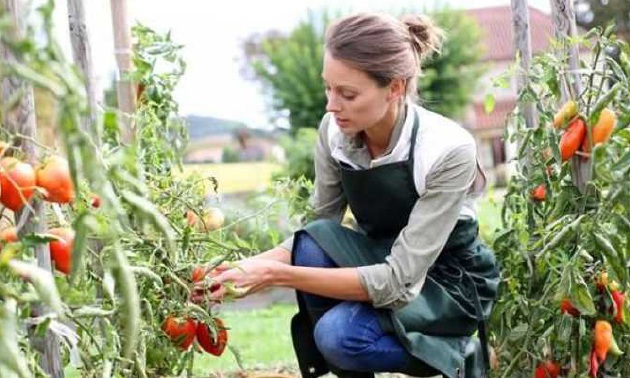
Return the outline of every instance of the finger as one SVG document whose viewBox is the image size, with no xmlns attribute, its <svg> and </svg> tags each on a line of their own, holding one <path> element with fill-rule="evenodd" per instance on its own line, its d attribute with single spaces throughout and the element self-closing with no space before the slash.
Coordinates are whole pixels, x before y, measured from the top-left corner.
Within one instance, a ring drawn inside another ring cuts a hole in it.
<svg viewBox="0 0 630 378">
<path fill-rule="evenodd" d="M 219 288 L 215 290 L 210 292 L 208 296 L 210 300 L 222 300 L 224 297 L 226 293 L 226 291 L 225 287 L 221 286 Z"/>
</svg>

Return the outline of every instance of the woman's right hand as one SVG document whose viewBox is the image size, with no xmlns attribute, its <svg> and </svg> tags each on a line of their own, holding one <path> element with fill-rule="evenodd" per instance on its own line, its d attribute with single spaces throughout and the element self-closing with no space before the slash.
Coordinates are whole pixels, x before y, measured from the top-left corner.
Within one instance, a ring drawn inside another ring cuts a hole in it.
<svg viewBox="0 0 630 378">
<path fill-rule="evenodd" d="M 215 281 L 214 279 L 222 273 L 235 267 L 238 264 L 235 262 L 224 262 L 206 272 L 201 273 L 201 277 L 194 282 L 192 291 L 191 292 L 191 301 L 198 304 L 202 303 L 206 300 L 213 302 L 220 302 L 227 297 L 234 298 L 239 298 L 243 296 L 238 290 L 233 288 L 231 282 L 229 282 L 222 284 Z"/>
</svg>

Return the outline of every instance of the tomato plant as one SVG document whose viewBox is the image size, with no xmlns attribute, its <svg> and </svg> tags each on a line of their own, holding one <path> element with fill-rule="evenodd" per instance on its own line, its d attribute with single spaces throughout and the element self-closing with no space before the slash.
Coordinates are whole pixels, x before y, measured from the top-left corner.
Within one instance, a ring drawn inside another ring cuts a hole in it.
<svg viewBox="0 0 630 378">
<path fill-rule="evenodd" d="M 501 377 L 529 377 L 541 374 L 544 361 L 553 361 L 561 367 L 561 376 L 578 377 L 630 376 L 630 341 L 627 337 L 630 325 L 624 316 L 629 280 L 627 265 L 630 248 L 630 78 L 630 47 L 610 34 L 610 30 L 595 29 L 574 42 L 591 50 L 582 63 L 583 71 L 568 74 L 566 60 L 551 52 L 535 57 L 528 73 L 529 83 L 519 95 L 519 105 L 508 121 L 510 142 L 518 143 L 514 174 L 509 183 L 502 211 L 503 228 L 495 235 L 494 248 L 503 266 L 502 292 L 490 320 L 500 367 L 494 374 Z M 533 128 L 526 128 L 520 111 L 521 105 L 534 103 L 540 120 Z M 581 93 L 568 92 L 568 96 L 562 97 L 560 88 L 570 88 L 569 76 L 578 78 L 583 88 Z M 602 353 L 616 337 L 620 353 Z M 605 54 L 613 47 L 621 53 L 617 60 Z"/>
<path fill-rule="evenodd" d="M 74 67 L 65 60 L 51 34 L 52 1 L 39 8 L 43 29 L 37 44 L 33 34 L 18 37 L 6 31 L 11 23 L 0 22 L 2 40 L 21 60 L 3 64 L 0 79 L 20 80 L 36 87 L 53 97 L 58 111 L 53 123 L 62 148 L 57 149 L 3 126 L 0 130 L 0 209 L 3 217 L 12 218 L 12 224 L 2 231 L 0 266 L 0 375 L 27 377 L 45 375 L 38 363 L 42 351 L 30 345 L 29 332 L 37 335 L 50 333 L 67 342 L 61 343 L 62 365 L 70 363 L 85 377 L 116 376 L 138 377 L 191 374 L 195 354 L 203 351 L 198 347 L 190 347 L 197 338 L 197 324 L 214 325 L 206 330 L 222 334 L 221 351 L 226 347 L 226 328 L 217 326 L 218 305 L 212 302 L 192 303 L 190 299 L 193 283 L 190 279 L 192 267 L 203 264 L 210 270 L 225 260 L 236 260 L 259 249 L 255 242 L 236 237 L 230 228 L 239 225 L 221 210 L 216 179 L 206 176 L 182 177 L 181 172 L 181 154 L 187 143 L 186 127 L 173 97 L 173 91 L 186 66 L 180 56 L 181 46 L 174 43 L 169 34 L 161 35 L 142 25 L 133 28 L 135 70 L 130 78 L 142 85 L 138 108 L 133 115 L 134 139 L 122 144 L 117 110 L 107 108 L 96 122 L 85 124 L 88 112 L 82 78 Z M 54 269 L 50 271 L 37 267 L 35 248 L 47 244 Z M 41 162 L 32 165 L 26 162 L 27 152 L 21 146 L 26 141 L 36 146 Z M 42 206 L 45 214 L 40 220 L 28 216 L 36 206 Z M 199 215 L 199 223 L 189 224 L 185 219 L 189 212 Z M 45 308 L 43 316 L 31 317 L 35 308 Z M 183 332 L 173 319 L 185 319 Z M 208 206 L 208 199 L 214 199 L 213 207 Z"/>
</svg>

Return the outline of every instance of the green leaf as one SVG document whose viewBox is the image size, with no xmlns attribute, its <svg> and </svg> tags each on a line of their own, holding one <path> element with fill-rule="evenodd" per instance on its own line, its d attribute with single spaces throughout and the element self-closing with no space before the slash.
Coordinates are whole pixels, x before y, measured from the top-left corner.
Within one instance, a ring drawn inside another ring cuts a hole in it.
<svg viewBox="0 0 630 378">
<path fill-rule="evenodd" d="M 571 288 L 570 298 L 575 307 L 579 310 L 581 314 L 589 316 L 593 315 L 597 312 L 591 295 L 589 291 L 588 287 L 582 277 L 578 274 L 576 274 L 574 283 Z"/>
<path fill-rule="evenodd" d="M 484 102 L 484 110 L 486 114 L 490 114 L 494 110 L 495 106 L 495 97 L 493 94 L 489 93 L 485 95 Z"/>
<path fill-rule="evenodd" d="M 77 309 L 72 312 L 72 317 L 75 318 L 91 318 L 89 319 L 100 317 L 107 317 L 111 316 L 115 314 L 115 310 L 106 310 L 100 307 L 92 306 L 84 306 Z"/>
<path fill-rule="evenodd" d="M 6 298 L 3 303 L 0 303 L 0 321 L 2 325 L 2 329 L 0 333 L 0 365 L 3 365 L 21 378 L 28 378 L 33 376 L 28 368 L 27 360 L 20 350 L 18 343 L 20 338 L 18 330 L 19 326 L 16 314 L 18 313 L 17 308 L 17 302 L 12 298 Z"/>
<path fill-rule="evenodd" d="M 136 194 L 128 190 L 122 190 L 121 193 L 122 197 L 139 212 L 147 218 L 153 226 L 161 232 L 165 238 L 170 256 L 176 264 L 176 257 L 177 257 L 174 239 L 174 233 L 166 217 L 158 211 L 154 204 L 147 199 Z"/>
<path fill-rule="evenodd" d="M 570 316 L 562 316 L 559 321 L 557 329 L 558 329 L 558 337 L 562 340 L 569 340 L 571 337 L 573 322 L 573 318 Z"/>
<path fill-rule="evenodd" d="M 117 246 L 114 253 L 115 259 L 115 264 L 113 271 L 122 299 L 122 305 L 120 315 L 123 325 L 123 329 L 122 334 L 124 343 L 122 355 L 126 358 L 131 358 L 134 353 L 138 341 L 141 321 L 140 314 L 140 301 L 135 278 L 130 268 L 126 257 L 121 248 Z"/>
<path fill-rule="evenodd" d="M 521 339 L 525 336 L 529 329 L 528 325 L 524 323 L 520 323 L 520 324 L 512 329 L 508 337 L 510 341 L 517 341 Z"/>
<path fill-rule="evenodd" d="M 624 175 L 630 170 L 630 151 L 624 154 L 619 160 L 615 162 L 612 168 L 615 171 L 617 171 Z"/>
<path fill-rule="evenodd" d="M 608 263 L 612 268 L 617 276 L 620 280 L 625 281 L 627 276 L 627 271 L 625 267 L 626 262 L 622 260 L 610 241 L 608 237 L 603 234 L 599 232 L 593 232 L 594 241 L 599 250 L 605 257 Z"/>
<path fill-rule="evenodd" d="M 26 281 L 31 283 L 37 292 L 40 299 L 53 311 L 60 317 L 63 318 L 64 314 L 62 302 L 56 287 L 52 273 L 32 264 L 13 259 L 8 264 L 12 271 Z"/>
<path fill-rule="evenodd" d="M 161 277 L 148 267 L 138 266 L 134 266 L 130 267 L 130 269 L 134 274 L 147 277 L 154 281 L 159 287 L 163 287 L 163 283 Z"/>
<path fill-rule="evenodd" d="M 71 284 L 75 283 L 76 281 L 81 275 L 83 271 L 83 262 L 86 251 L 89 231 L 97 229 L 96 221 L 90 213 L 83 212 L 75 219 L 73 227 L 75 231 L 72 253 L 72 261 L 70 279 Z"/>
</svg>

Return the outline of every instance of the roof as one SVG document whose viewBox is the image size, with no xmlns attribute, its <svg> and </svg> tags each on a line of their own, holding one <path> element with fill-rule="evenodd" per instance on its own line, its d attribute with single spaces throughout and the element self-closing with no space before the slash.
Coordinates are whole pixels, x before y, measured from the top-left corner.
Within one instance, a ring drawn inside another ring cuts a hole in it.
<svg viewBox="0 0 630 378">
<path fill-rule="evenodd" d="M 513 111 L 516 105 L 516 99 L 510 99 L 508 100 L 500 100 L 495 103 L 494 110 L 488 114 L 485 112 L 484 103 L 474 103 L 473 105 L 474 115 L 475 119 L 473 123 L 473 128 L 478 129 L 489 129 L 499 127 L 503 127 L 509 114 Z"/>
<path fill-rule="evenodd" d="M 515 53 L 513 42 L 513 32 L 511 8 L 508 6 L 491 7 L 467 10 L 465 13 L 475 19 L 481 29 L 482 35 L 482 44 L 485 48 L 484 56 L 482 58 L 483 61 L 509 61 L 513 60 Z M 549 45 L 550 39 L 554 37 L 554 33 L 553 24 L 551 16 L 535 8 L 529 7 L 530 25 L 530 29 L 532 36 L 532 53 L 536 54 L 545 50 Z"/>
</svg>

